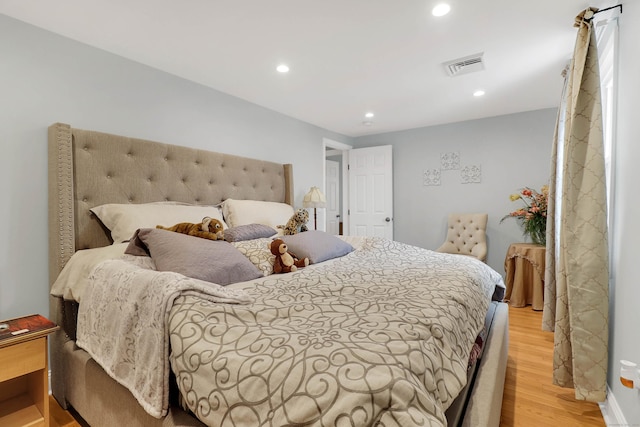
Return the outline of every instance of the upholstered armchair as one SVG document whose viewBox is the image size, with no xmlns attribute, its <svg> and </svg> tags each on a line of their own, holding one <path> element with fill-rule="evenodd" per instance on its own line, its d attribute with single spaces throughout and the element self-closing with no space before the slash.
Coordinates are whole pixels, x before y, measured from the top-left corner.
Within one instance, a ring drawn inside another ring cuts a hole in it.
<svg viewBox="0 0 640 427">
<path fill-rule="evenodd" d="M 472 256 L 484 262 L 487 254 L 486 233 L 488 215 L 484 213 L 467 213 L 465 214 L 455 213 L 448 216 L 448 228 L 446 240 L 436 251 L 440 252 Z"/>
</svg>

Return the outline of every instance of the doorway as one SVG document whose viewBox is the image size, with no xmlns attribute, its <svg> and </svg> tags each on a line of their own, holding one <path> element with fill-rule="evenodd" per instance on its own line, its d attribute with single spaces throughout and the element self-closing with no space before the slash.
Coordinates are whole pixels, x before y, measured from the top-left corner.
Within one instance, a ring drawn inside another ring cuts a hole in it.
<svg viewBox="0 0 640 427">
<path fill-rule="evenodd" d="M 325 181 L 326 185 L 326 229 L 327 233 L 334 235 L 342 235 L 343 231 L 341 199 L 341 184 L 342 180 L 341 169 L 341 156 L 330 156 L 328 152 L 325 161 L 326 166 L 325 171 L 326 177 Z"/>
<path fill-rule="evenodd" d="M 340 179 L 341 184 L 334 187 L 341 193 L 335 194 L 336 200 L 341 201 L 338 208 L 334 210 L 332 221 L 337 217 L 342 221 L 338 225 L 340 234 L 384 237 L 393 240 L 393 182 L 392 149 L 391 145 L 355 149 L 349 145 L 328 139 L 323 138 L 323 191 L 325 196 L 332 183 L 328 183 L 327 158 L 331 161 L 339 161 Z M 319 214 L 319 223 L 322 230 L 328 231 L 328 209 L 323 209 Z M 356 163 L 353 171 L 348 170 L 352 154 Z"/>
<path fill-rule="evenodd" d="M 348 217 L 345 211 L 348 204 L 348 182 L 347 180 L 348 152 L 352 147 L 343 143 L 325 138 L 323 138 L 323 191 L 327 198 L 327 208 L 322 210 L 322 215 L 318 222 L 323 225 L 323 229 L 332 234 L 337 227 L 337 234 L 343 234 L 348 228 Z M 336 162 L 338 167 L 337 172 L 337 177 L 330 176 L 335 173 L 331 171 L 327 172 L 327 168 L 331 168 L 337 166 L 329 162 Z M 334 184 L 337 178 L 338 184 Z"/>
</svg>

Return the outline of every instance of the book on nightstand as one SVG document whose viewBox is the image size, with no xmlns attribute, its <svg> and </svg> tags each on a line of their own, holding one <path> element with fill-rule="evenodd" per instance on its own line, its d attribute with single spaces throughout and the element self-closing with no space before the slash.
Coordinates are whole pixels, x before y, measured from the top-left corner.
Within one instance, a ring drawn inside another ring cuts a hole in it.
<svg viewBox="0 0 640 427">
<path fill-rule="evenodd" d="M 35 314 L 7 320 L 0 321 L 0 348 L 20 342 L 34 339 L 41 336 L 45 336 L 53 332 L 59 328 L 55 323 L 40 315 Z"/>
</svg>

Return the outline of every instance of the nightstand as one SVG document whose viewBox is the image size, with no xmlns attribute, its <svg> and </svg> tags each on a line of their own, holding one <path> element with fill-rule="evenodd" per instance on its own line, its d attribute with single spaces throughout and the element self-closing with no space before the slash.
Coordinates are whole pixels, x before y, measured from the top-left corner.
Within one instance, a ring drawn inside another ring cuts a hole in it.
<svg viewBox="0 0 640 427">
<path fill-rule="evenodd" d="M 48 371 L 48 350 L 47 339 L 48 335 L 58 329 L 57 325 L 40 315 L 31 315 L 5 321 L 0 321 L 0 426 L 7 427 L 30 426 L 49 426 Z"/>
<path fill-rule="evenodd" d="M 515 243 L 510 245 L 505 260 L 506 284 L 505 301 L 509 301 L 510 305 L 514 307 L 524 307 L 530 304 L 533 310 L 543 310 L 544 306 L 545 253 L 546 247 L 530 243 Z"/>
</svg>

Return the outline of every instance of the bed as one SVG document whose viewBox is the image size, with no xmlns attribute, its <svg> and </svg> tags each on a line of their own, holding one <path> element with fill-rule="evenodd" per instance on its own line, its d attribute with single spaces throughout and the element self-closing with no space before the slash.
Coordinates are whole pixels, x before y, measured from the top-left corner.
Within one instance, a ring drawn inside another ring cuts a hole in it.
<svg viewBox="0 0 640 427">
<path fill-rule="evenodd" d="M 167 310 L 151 314 L 160 326 L 147 335 L 148 326 L 127 329 L 127 325 L 138 324 L 141 311 L 129 314 L 135 322 L 118 321 L 119 331 L 106 331 L 114 312 L 127 305 L 128 297 L 108 309 L 115 299 L 92 284 L 79 304 L 73 293 L 51 297 L 51 316 L 63 328 L 51 338 L 52 393 L 63 408 L 72 408 L 91 426 L 305 425 L 400 425 L 499 426 L 508 344 L 508 310 L 500 301 L 501 278 L 483 264 L 467 257 L 441 254 L 382 239 L 340 238 L 345 253 L 320 259 L 294 273 L 229 279 L 231 286 L 202 286 L 208 281 L 186 279 L 179 273 L 165 273 L 161 282 L 174 292 L 153 304 Z M 73 255 L 114 247 L 115 232 L 96 216 L 96 208 L 105 205 L 146 205 L 158 203 L 210 207 L 229 200 L 294 205 L 292 166 L 79 129 L 58 122 L 49 127 L 49 181 L 50 285 L 53 290 Z M 158 297 L 148 289 L 159 284 L 148 257 L 129 254 L 125 266 L 120 258 L 101 263 L 91 273 L 92 279 L 123 275 L 142 285 L 148 275 L 147 300 Z M 122 378 L 141 368 L 126 357 L 114 358 L 110 367 L 97 349 L 118 341 L 118 336 L 127 336 L 129 350 L 156 368 L 130 383 Z M 474 285 L 457 291 L 449 286 L 447 276 L 472 276 Z M 289 246 L 305 249 L 314 233 L 307 232 L 292 236 Z M 453 309 L 450 319 L 440 314 L 440 308 L 422 303 L 432 298 Z M 443 289 L 421 285 L 423 274 L 432 274 L 431 280 L 443 283 Z M 456 264 L 456 269 L 443 273 L 434 266 Z M 254 250 L 266 249 L 263 236 L 247 242 L 261 242 Z M 427 321 L 430 317 L 446 319 L 443 326 Z M 478 352 L 477 362 L 468 366 L 470 354 Z M 419 283 L 416 287 L 395 286 L 399 283 Z M 475 280 L 475 274 L 487 278 L 486 283 Z M 130 291 L 125 286 L 117 291 L 119 296 Z M 381 279 L 390 273 L 397 282 Z M 435 267 L 424 269 L 426 261 Z M 482 337 L 480 351 L 475 344 Z M 194 375 L 205 369 L 204 377 Z"/>
</svg>

